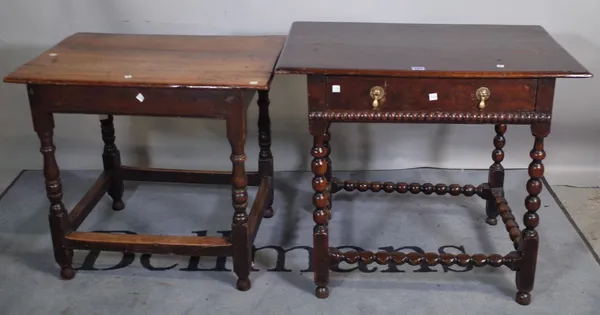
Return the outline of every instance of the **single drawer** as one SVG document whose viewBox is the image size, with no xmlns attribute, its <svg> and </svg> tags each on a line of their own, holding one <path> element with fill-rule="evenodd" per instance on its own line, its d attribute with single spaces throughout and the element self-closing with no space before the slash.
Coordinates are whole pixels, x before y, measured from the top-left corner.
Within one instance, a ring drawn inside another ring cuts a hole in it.
<svg viewBox="0 0 600 315">
<path fill-rule="evenodd" d="M 537 83 L 536 79 L 444 79 L 381 77 L 329 76 L 327 80 L 327 110 L 352 110 L 363 111 L 367 110 L 390 111 L 422 111 L 433 112 L 438 111 L 461 112 L 509 112 L 534 111 Z"/>
</svg>

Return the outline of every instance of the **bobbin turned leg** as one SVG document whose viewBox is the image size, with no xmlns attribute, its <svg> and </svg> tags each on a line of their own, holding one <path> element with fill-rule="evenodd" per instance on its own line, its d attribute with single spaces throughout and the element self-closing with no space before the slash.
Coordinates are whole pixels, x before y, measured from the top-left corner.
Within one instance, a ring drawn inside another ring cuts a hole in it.
<svg viewBox="0 0 600 315">
<path fill-rule="evenodd" d="M 265 203 L 265 208 L 263 214 L 263 218 L 271 218 L 274 214 L 273 206 L 274 196 L 274 175 L 273 156 L 271 150 L 271 130 L 269 112 L 269 107 L 270 103 L 269 96 L 269 91 L 258 91 L 258 97 L 259 115 L 258 119 L 259 141 L 260 152 L 259 155 L 259 172 L 261 177 L 272 177 L 271 186 L 269 189 L 269 195 L 268 199 Z"/>
<path fill-rule="evenodd" d="M 112 209 L 118 211 L 124 209 L 125 205 L 122 199 L 124 191 L 124 183 L 121 174 L 121 166 L 120 153 L 115 144 L 115 133 L 113 119 L 113 115 L 108 115 L 100 117 L 102 137 L 104 143 L 103 160 L 103 164 L 105 172 L 110 178 L 111 182 L 108 190 L 108 194 L 113 200 Z"/>
<path fill-rule="evenodd" d="M 324 159 L 327 165 L 327 169 L 325 174 L 325 178 L 327 179 L 328 184 L 327 193 L 327 197 L 329 202 L 328 205 L 328 209 L 331 210 L 333 201 L 333 195 L 331 191 L 331 187 L 332 179 L 332 162 L 330 156 L 331 150 L 330 145 L 331 135 L 329 131 L 329 128 L 331 124 L 329 121 L 326 126 L 326 130 L 324 134 L 323 144 L 326 149 L 326 155 Z M 331 215 L 329 211 L 329 219 L 331 219 Z"/>
<path fill-rule="evenodd" d="M 495 127 L 496 135 L 494 138 L 494 144 L 495 148 L 492 153 L 492 158 L 494 162 L 490 167 L 489 170 L 488 182 L 491 189 L 498 188 L 503 188 L 504 180 L 504 169 L 501 163 L 504 158 L 504 153 L 503 149 L 505 142 L 504 134 L 507 128 L 507 124 L 497 124 Z M 496 207 L 496 203 L 494 198 L 486 200 L 486 223 L 493 226 L 497 224 L 497 217 L 499 213 Z"/>
<path fill-rule="evenodd" d="M 328 166 L 326 161 L 327 149 L 324 144 L 327 122 L 316 122 L 314 121 L 310 123 L 310 131 L 314 139 L 314 144 L 312 150 L 313 162 L 312 160 L 311 168 L 314 175 L 312 182 L 312 186 L 315 192 L 313 198 L 313 204 L 315 208 L 313 215 L 313 219 L 316 224 L 313 231 L 313 236 L 314 250 L 313 254 L 314 264 L 314 280 L 317 287 L 315 293 L 318 298 L 327 298 L 329 294 L 328 286 L 329 280 L 329 265 L 330 267 L 328 232 L 329 211 L 328 207 L 329 203 L 326 191 L 328 183 L 326 176 Z"/>
<path fill-rule="evenodd" d="M 238 290 L 243 291 L 249 290 L 251 286 L 249 276 L 251 265 L 251 247 L 248 228 L 248 216 L 246 211 L 248 198 L 247 189 L 247 175 L 245 171 L 245 163 L 246 157 L 244 150 L 246 135 L 246 112 L 242 110 L 227 119 L 227 136 L 230 143 L 232 152 L 230 158 L 233 164 L 232 175 L 232 197 L 234 212 L 232 223 L 232 234 L 234 271 L 238 277 L 236 286 Z"/>
<path fill-rule="evenodd" d="M 41 146 L 40 152 L 43 154 L 43 168 L 47 197 L 50 201 L 49 222 L 55 260 L 61 268 L 60 275 L 61 279 L 66 280 L 70 280 L 75 276 L 75 272 L 72 266 L 73 251 L 66 248 L 65 235 L 70 229 L 70 225 L 67 212 L 62 201 L 62 189 L 60 177 L 60 172 L 55 157 L 55 147 L 53 143 L 53 134 L 54 122 L 52 114 L 36 110 L 35 105 L 32 104 L 32 112 L 34 128 L 40 140 Z"/>
<path fill-rule="evenodd" d="M 530 157 L 533 159 L 529 166 L 528 171 L 530 178 L 527 183 L 527 187 L 528 195 L 525 200 L 525 206 L 527 210 L 523 219 L 525 226 L 522 232 L 522 238 L 519 250 L 523 256 L 516 273 L 516 284 L 518 291 L 516 295 L 516 301 L 522 305 L 528 305 L 531 301 L 531 292 L 534 286 L 539 240 L 538 234 L 535 229 L 539 223 L 539 217 L 536 212 L 540 208 L 541 202 L 538 196 L 541 192 L 542 188 L 541 178 L 544 172 L 544 168 L 542 161 L 546 155 L 544 148 L 544 139 L 550 132 L 550 125 L 547 123 L 538 123 L 531 126 L 532 133 L 535 138 L 535 143 L 533 148 L 530 152 Z"/>
</svg>

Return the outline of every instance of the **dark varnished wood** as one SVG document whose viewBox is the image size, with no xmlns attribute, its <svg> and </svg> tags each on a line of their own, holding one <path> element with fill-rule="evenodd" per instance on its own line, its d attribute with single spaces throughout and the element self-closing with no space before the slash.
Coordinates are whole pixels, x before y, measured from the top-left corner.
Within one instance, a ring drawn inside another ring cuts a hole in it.
<svg viewBox="0 0 600 315">
<path fill-rule="evenodd" d="M 552 79 L 539 79 L 538 82 L 538 89 L 536 97 L 536 112 L 542 113 L 546 113 L 551 114 L 554 102 L 554 95 L 556 80 Z"/>
<path fill-rule="evenodd" d="M 261 183 L 259 186 L 258 191 L 250 212 L 248 222 L 248 228 L 250 236 L 250 242 L 253 243 L 257 234 L 259 227 L 263 217 L 266 217 L 264 212 L 268 209 L 265 205 L 270 201 L 269 196 L 271 190 L 272 184 L 272 177 L 265 177 L 261 179 Z"/>
<path fill-rule="evenodd" d="M 327 92 L 326 77 L 323 75 L 308 75 L 307 78 L 307 88 L 308 104 L 310 111 L 323 111 L 327 109 Z"/>
<path fill-rule="evenodd" d="M 509 124 L 530 124 L 538 122 L 549 122 L 552 118 L 550 114 L 533 112 L 522 112 L 516 113 L 508 112 L 431 112 L 421 111 L 399 112 L 386 112 L 369 110 L 367 111 L 321 111 L 309 113 L 309 120 L 314 121 L 351 122 L 390 123 L 430 123 L 469 124 L 496 124 L 500 123 Z"/>
<path fill-rule="evenodd" d="M 538 78 L 579 77 L 588 77 L 592 75 L 567 52 L 540 26 L 512 25 L 466 25 L 322 22 L 294 22 L 277 64 L 276 73 L 326 74 L 333 75 L 365 75 L 415 77 L 519 78 L 524 77 Z M 412 70 L 412 67 L 421 67 L 426 70 Z M 499 64 L 505 67 L 499 68 Z"/>
<path fill-rule="evenodd" d="M 313 196 L 313 205 L 315 208 L 313 212 L 313 219 L 315 223 L 313 231 L 313 241 L 314 245 L 313 256 L 315 269 L 314 274 L 314 280 L 317 287 L 314 294 L 319 298 L 327 298 L 329 294 L 328 283 L 329 285 L 329 268 L 330 264 L 329 257 L 328 224 L 330 216 L 329 201 L 328 199 L 329 195 L 326 190 L 328 185 L 326 175 L 328 167 L 327 162 L 325 158 L 328 154 L 327 149 L 324 144 L 325 136 L 328 122 L 312 122 L 310 125 L 310 131 L 313 136 L 313 144 L 312 153 L 313 159 L 311 164 L 311 168 L 314 175 L 312 182 L 312 187 L 315 192 Z"/>
<path fill-rule="evenodd" d="M 377 110 L 381 112 L 406 111 L 423 111 L 436 112 L 453 111 L 460 112 L 479 111 L 478 106 L 479 102 L 475 95 L 476 91 L 481 87 L 489 88 L 491 95 L 484 108 L 480 112 L 529 112 L 534 111 L 537 82 L 535 79 L 425 79 L 382 77 L 328 76 L 327 81 L 328 100 L 327 105 L 327 110 L 373 110 L 370 89 L 375 86 L 381 86 L 385 91 L 385 96 Z M 332 92 L 332 86 L 339 86 L 342 92 L 338 93 Z M 430 94 L 435 94 L 438 100 L 430 100 Z"/>
<path fill-rule="evenodd" d="M 55 260 L 61 269 L 60 276 L 63 280 L 69 280 L 73 278 L 75 274 L 72 263 L 73 252 L 66 247 L 65 236 L 71 229 L 67 211 L 62 201 L 63 194 L 60 173 L 55 156 L 55 146 L 53 142 L 53 136 L 54 122 L 53 115 L 42 111 L 40 100 L 34 97 L 30 98 L 34 130 L 37 134 L 39 138 L 41 146 L 40 151 L 43 156 L 43 170 L 47 197 L 50 202 L 49 217 L 50 230 L 53 246 Z"/>
<path fill-rule="evenodd" d="M 398 183 L 391 182 L 367 181 L 347 180 L 343 181 L 334 177 L 331 182 L 332 192 L 336 192 L 342 189 L 349 192 L 357 190 L 360 192 L 367 192 L 365 191 L 378 192 L 383 191 L 387 193 L 397 192 L 403 194 L 407 193 L 416 194 L 422 193 L 426 195 L 433 195 L 431 194 L 442 195 L 449 194 L 453 196 L 463 195 L 468 197 L 476 195 L 485 199 L 491 199 L 492 192 L 488 183 L 482 184 L 476 187 L 469 184 L 462 186 L 458 184 L 437 184 L 427 183 L 421 184 L 417 183 L 397 182 Z"/>
<path fill-rule="evenodd" d="M 541 192 L 543 185 L 541 179 L 544 173 L 544 166 L 542 162 L 546 155 L 544 148 L 544 139 L 550 132 L 550 124 L 543 124 L 539 125 L 532 125 L 532 133 L 535 139 L 533 148 L 530 152 L 530 156 L 532 160 L 529 166 L 528 171 L 530 178 L 526 184 L 528 195 L 525 199 L 525 206 L 527 210 L 523 217 L 525 227 L 522 232 L 522 239 L 520 249 L 523 254 L 523 261 L 516 275 L 516 283 L 518 291 L 516 296 L 516 300 L 519 304 L 526 305 L 530 304 L 531 300 L 531 294 L 534 284 L 539 243 L 539 236 L 535 229 L 539 223 L 539 216 L 537 212 L 541 205 L 541 201 L 538 196 Z"/>
<path fill-rule="evenodd" d="M 196 184 L 207 184 L 230 185 L 232 178 L 232 173 L 227 171 L 186 170 L 172 169 L 165 169 L 127 166 L 122 166 L 121 170 L 124 180 L 137 181 L 147 181 Z M 248 182 L 248 186 L 260 186 L 261 177 L 258 172 L 247 172 Z"/>
<path fill-rule="evenodd" d="M 96 181 L 84 196 L 69 213 L 70 228 L 74 231 L 78 229 L 81 224 L 101 199 L 108 191 L 111 184 L 111 177 L 104 172 L 102 172 Z"/>
<path fill-rule="evenodd" d="M 72 258 L 74 249 L 84 249 L 186 255 L 233 256 L 234 270 L 238 277 L 237 286 L 241 291 L 250 289 L 251 249 L 263 215 L 272 215 L 273 191 L 273 161 L 271 149 L 268 89 L 274 65 L 283 41 L 283 37 L 255 36 L 170 36 L 99 34 L 75 34 L 6 77 L 5 82 L 26 83 L 35 130 L 40 138 L 48 196 L 51 204 L 50 223 L 55 258 L 61 269 L 61 278 L 68 279 L 73 278 Z M 234 212 L 231 237 L 196 237 L 149 235 L 114 235 L 103 233 L 74 232 L 106 192 L 113 200 L 113 210 L 123 209 L 123 182 L 127 180 L 231 185 Z M 122 166 L 119 151 L 115 143 L 114 115 L 128 115 L 207 118 L 225 120 L 231 149 L 232 172 L 175 170 Z M 58 167 L 54 155 L 52 136 L 54 125 L 52 113 L 102 114 L 100 125 L 104 144 L 103 153 L 104 172 L 69 215 L 64 207 Z M 245 168 L 246 113 L 257 90 L 259 94 L 259 141 L 260 151 L 258 172 L 246 173 Z M 259 186 L 250 222 L 246 211 L 248 196 L 246 188 L 249 184 Z"/>
<path fill-rule="evenodd" d="M 246 210 L 248 203 L 247 185 L 248 183 L 245 167 L 246 156 L 244 151 L 246 136 L 246 114 L 243 110 L 239 115 L 232 116 L 226 121 L 227 129 L 227 135 L 231 148 L 231 154 L 230 158 L 233 165 L 232 174 L 232 195 L 234 211 L 232 226 L 232 239 L 234 246 L 234 251 L 233 255 L 234 263 L 234 271 L 238 277 L 236 286 L 239 290 L 244 291 L 249 290 L 251 286 L 249 278 L 251 262 L 251 250 L 249 238 L 248 217 Z"/>
<path fill-rule="evenodd" d="M 271 124 L 269 114 L 269 107 L 270 103 L 268 91 L 258 91 L 258 97 L 257 104 L 259 108 L 258 128 L 259 132 L 259 145 L 260 149 L 259 158 L 259 164 L 260 176 L 263 178 L 271 178 L 272 182 L 274 171 L 273 156 L 271 150 Z M 274 215 L 273 205 L 274 195 L 274 184 L 271 182 L 269 191 L 268 200 L 264 205 L 265 206 L 264 217 L 269 218 Z"/>
<path fill-rule="evenodd" d="M 506 266 L 513 270 L 520 260 L 517 252 L 511 252 L 504 256 L 497 254 L 476 254 L 472 255 L 464 254 L 440 254 L 432 252 L 425 253 L 411 252 L 407 253 L 399 252 L 377 251 L 379 252 L 363 251 L 362 252 L 352 251 L 342 252 L 336 251 L 331 254 L 334 264 L 345 262 L 351 264 L 361 263 L 366 264 L 376 263 L 380 265 L 385 265 L 392 263 L 398 266 L 406 264 L 413 266 L 418 266 L 424 263 L 428 266 L 434 266 L 438 265 L 449 266 L 457 265 L 462 267 L 469 266 L 478 267 L 491 266 L 497 268 L 502 266 Z"/>
<path fill-rule="evenodd" d="M 496 135 L 494 138 L 494 146 L 495 148 L 492 152 L 492 158 L 494 162 L 489 169 L 488 182 L 491 188 L 503 188 L 504 182 L 504 169 L 501 163 L 504 158 L 504 153 L 503 148 L 506 142 L 504 135 L 508 126 L 505 124 L 497 124 L 495 127 Z M 486 216 L 487 214 L 486 222 L 490 225 L 496 225 L 497 221 L 496 217 L 499 215 L 495 201 L 491 198 L 486 201 Z"/>
<path fill-rule="evenodd" d="M 327 207 L 330 209 L 332 208 L 333 196 L 333 190 L 336 190 L 333 186 L 332 163 L 330 156 L 331 152 L 331 148 L 329 144 L 331 140 L 331 134 L 329 129 L 331 124 L 329 122 L 326 126 L 325 132 L 323 136 L 323 145 L 327 152 L 324 158 L 327 165 L 327 169 L 325 175 L 328 184 L 326 194 L 327 192 L 327 197 L 329 202 Z M 331 219 L 331 212 L 329 212 L 329 219 Z"/>
<path fill-rule="evenodd" d="M 40 98 L 45 100 L 44 106 L 46 110 L 57 113 L 106 114 L 117 115 L 175 117 L 192 117 L 225 119 L 231 114 L 236 103 L 243 102 L 249 104 L 255 91 L 251 90 L 223 89 L 210 89 L 206 90 L 161 88 L 130 88 L 108 87 L 80 86 L 28 85 L 28 93 L 36 95 Z M 138 100 L 138 95 L 143 95 L 143 101 Z"/>
<path fill-rule="evenodd" d="M 282 74 L 307 74 L 307 87 L 309 127 L 314 143 L 312 154 L 314 222 L 314 244 L 313 259 L 317 297 L 328 297 L 329 267 L 339 262 L 356 263 L 400 263 L 434 265 L 507 266 L 516 272 L 517 303 L 528 304 L 531 299 L 537 258 L 538 236 L 535 229 L 539 223 L 537 212 L 540 202 L 543 150 L 542 140 L 550 131 L 555 83 L 556 78 L 592 77 L 590 73 L 562 48 L 541 26 L 387 24 L 379 23 L 299 22 L 293 24 L 275 70 Z M 516 250 L 506 255 L 462 254 L 458 255 L 429 253 L 345 252 L 329 248 L 328 236 L 332 194 L 342 190 L 399 193 L 478 196 L 486 200 L 486 223 L 496 226 L 499 215 Z M 397 182 L 342 181 L 332 176 L 329 125 L 333 122 L 356 123 L 419 123 L 494 124 L 496 133 L 487 183 L 477 186 Z M 504 149 L 507 124 L 531 124 L 536 143 L 531 155 L 533 161 L 529 168 L 531 178 L 527 185 L 525 228 L 521 230 L 504 196 Z M 375 86 L 383 88 L 385 96 L 374 105 L 371 90 Z M 477 90 L 484 87 L 491 92 L 483 105 L 477 97 Z"/>
<path fill-rule="evenodd" d="M 530 154 L 532 161 L 529 165 L 528 171 L 530 178 L 526 185 L 528 195 L 525 199 L 525 207 L 527 211 L 523 216 L 523 220 L 525 227 L 522 231 L 519 250 L 524 256 L 516 275 L 516 284 L 518 291 L 515 298 L 517 302 L 522 305 L 527 305 L 531 303 L 531 292 L 534 286 L 537 263 L 537 259 L 539 243 L 539 237 L 536 228 L 539 224 L 539 216 L 537 212 L 541 205 L 541 201 L 538 195 L 540 194 L 543 186 L 541 179 L 544 173 L 544 166 L 542 162 L 546 158 L 546 153 L 544 149 L 544 139 L 551 133 L 551 125 L 549 121 L 545 123 L 537 123 L 531 124 L 531 132 L 534 138 L 534 144 Z M 554 97 L 554 92 L 555 82 L 547 80 L 541 80 L 537 98 L 538 109 L 541 111 L 551 111 Z"/>
<path fill-rule="evenodd" d="M 93 33 L 75 33 L 7 76 L 4 82 L 35 84 L 86 85 L 128 87 L 202 88 L 217 87 L 228 89 L 238 89 L 243 88 L 267 90 L 271 80 L 273 68 L 285 39 L 283 36 L 211 36 L 165 35 L 111 34 Z"/>
<path fill-rule="evenodd" d="M 107 115 L 106 119 L 101 119 L 101 124 L 102 138 L 105 144 L 103 154 L 102 154 L 104 170 L 111 180 L 108 191 L 108 195 L 113 199 L 112 209 L 118 211 L 124 209 L 125 205 L 122 199 L 124 191 L 124 185 L 120 167 L 121 165 L 120 153 L 115 143 L 115 135 L 114 124 L 112 115 Z"/>
<path fill-rule="evenodd" d="M 502 220 L 505 225 L 506 230 L 509 234 L 509 237 L 513 243 L 516 250 L 519 250 L 519 245 L 521 238 L 521 232 L 518 223 L 511 210 L 506 200 L 503 196 L 499 195 L 495 197 L 494 203 L 495 201 L 496 210 L 499 214 Z"/>
</svg>

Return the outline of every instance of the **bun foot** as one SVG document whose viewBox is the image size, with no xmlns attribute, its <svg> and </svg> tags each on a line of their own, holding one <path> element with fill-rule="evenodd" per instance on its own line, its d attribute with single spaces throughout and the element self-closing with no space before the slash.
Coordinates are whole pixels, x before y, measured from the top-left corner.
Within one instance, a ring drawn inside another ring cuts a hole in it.
<svg viewBox="0 0 600 315">
<path fill-rule="evenodd" d="M 487 217 L 485 222 L 489 225 L 492 226 L 496 226 L 497 224 L 497 218 Z"/>
<path fill-rule="evenodd" d="M 263 218 L 270 218 L 274 216 L 274 211 L 272 207 L 273 206 L 269 206 L 269 207 L 264 209 L 263 216 Z"/>
<path fill-rule="evenodd" d="M 329 289 L 326 287 L 317 287 L 315 291 L 315 296 L 320 299 L 324 299 L 328 297 L 329 295 Z"/>
<path fill-rule="evenodd" d="M 61 267 L 60 278 L 63 280 L 70 280 L 74 278 L 75 274 L 75 272 L 73 268 L 71 267 L 63 267 L 62 269 Z"/>
<path fill-rule="evenodd" d="M 529 305 L 531 302 L 531 294 L 526 292 L 518 292 L 515 299 L 518 304 L 523 305 Z"/>
<path fill-rule="evenodd" d="M 123 210 L 125 207 L 125 205 L 123 201 L 121 200 L 115 200 L 114 202 L 113 200 L 112 208 L 113 210 L 118 211 Z"/>
<path fill-rule="evenodd" d="M 238 279 L 236 285 L 237 289 L 240 291 L 248 291 L 251 287 L 251 283 L 249 279 L 247 278 L 243 279 Z"/>
</svg>

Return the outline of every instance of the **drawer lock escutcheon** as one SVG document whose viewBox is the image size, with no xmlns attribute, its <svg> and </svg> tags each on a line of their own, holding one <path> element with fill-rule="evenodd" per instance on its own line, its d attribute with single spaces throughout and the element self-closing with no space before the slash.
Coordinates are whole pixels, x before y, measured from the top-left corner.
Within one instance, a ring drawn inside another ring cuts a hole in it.
<svg viewBox="0 0 600 315">
<path fill-rule="evenodd" d="M 491 94 L 489 89 L 486 87 L 480 87 L 476 92 L 476 98 L 480 101 L 478 105 L 478 108 L 481 110 L 485 108 L 486 104 L 486 100 L 488 100 Z"/>
<path fill-rule="evenodd" d="M 378 109 L 385 94 L 385 90 L 380 86 L 373 86 L 370 90 L 370 95 L 373 100 L 372 105 L 373 109 Z"/>
</svg>

